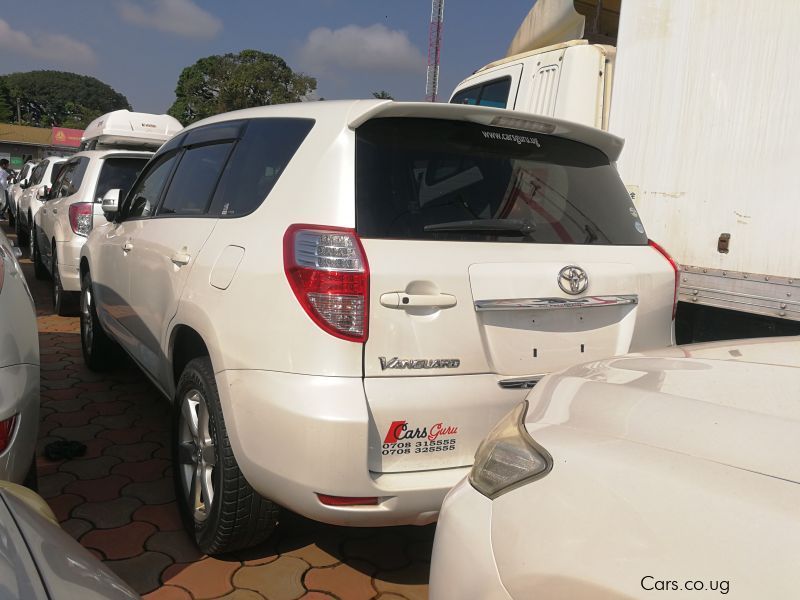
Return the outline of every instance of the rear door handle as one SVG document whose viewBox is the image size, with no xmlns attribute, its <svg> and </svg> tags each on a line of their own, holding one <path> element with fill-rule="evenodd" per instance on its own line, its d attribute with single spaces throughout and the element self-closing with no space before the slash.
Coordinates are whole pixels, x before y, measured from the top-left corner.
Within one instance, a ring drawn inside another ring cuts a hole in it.
<svg viewBox="0 0 800 600">
<path fill-rule="evenodd" d="M 408 294 L 404 292 L 390 292 L 381 295 L 380 300 L 381 305 L 390 308 L 397 308 L 402 309 L 416 307 L 423 307 L 443 309 L 455 306 L 457 304 L 457 300 L 455 296 L 448 294 Z"/>
<path fill-rule="evenodd" d="M 175 265 L 179 266 L 183 266 L 189 263 L 191 257 L 188 253 L 182 252 L 177 252 L 172 255 L 171 260 Z"/>
<path fill-rule="evenodd" d="M 127 241 L 123 244 L 122 249 L 124 252 L 128 252 L 132 250 L 134 246 L 133 245 L 130 241 Z"/>
</svg>

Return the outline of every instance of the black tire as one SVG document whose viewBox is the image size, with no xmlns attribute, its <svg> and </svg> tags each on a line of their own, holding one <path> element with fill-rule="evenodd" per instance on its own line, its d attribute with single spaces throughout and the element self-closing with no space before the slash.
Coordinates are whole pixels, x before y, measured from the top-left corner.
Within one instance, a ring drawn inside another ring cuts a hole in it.
<svg viewBox="0 0 800 600">
<path fill-rule="evenodd" d="M 189 361 L 180 377 L 177 387 L 173 412 L 174 470 L 176 491 L 187 528 L 192 533 L 199 549 L 207 555 L 221 554 L 253 546 L 267 539 L 278 523 L 279 507 L 254 491 L 242 474 L 235 459 L 226 430 L 211 362 L 207 356 Z M 200 479 L 205 479 L 211 491 L 210 509 L 207 495 L 201 485 Z M 201 432 L 193 434 L 187 418 L 196 423 L 195 430 Z"/>
<path fill-rule="evenodd" d="M 81 346 L 84 362 L 90 370 L 97 372 L 106 371 L 113 367 L 120 354 L 120 348 L 104 331 L 97 315 L 94 299 L 94 295 L 90 273 L 88 271 L 82 276 L 81 283 L 80 308 L 80 322 Z"/>
<path fill-rule="evenodd" d="M 29 231 L 24 227 L 19 219 L 15 219 L 15 230 L 17 237 L 17 245 L 21 248 L 29 244 Z"/>
<path fill-rule="evenodd" d="M 36 279 L 41 280 L 45 280 L 48 278 L 49 274 L 42 261 L 41 254 L 39 250 L 36 230 L 34 225 L 31 230 L 32 261 L 34 265 L 34 274 Z"/>
<path fill-rule="evenodd" d="M 38 472 L 35 453 L 34 455 L 31 464 L 23 482 L 22 485 L 30 489 L 35 492 L 39 491 L 38 490 Z"/>
<path fill-rule="evenodd" d="M 10 206 L 7 208 L 8 214 L 8 223 L 9 227 L 15 227 L 16 220 L 15 215 L 13 210 Z"/>
<path fill-rule="evenodd" d="M 58 265 L 57 250 L 54 242 L 52 248 L 51 260 L 52 274 L 52 293 L 53 309 L 54 313 L 60 316 L 73 316 L 75 313 L 77 294 L 74 292 L 66 292 L 63 288 L 61 281 Z"/>
</svg>

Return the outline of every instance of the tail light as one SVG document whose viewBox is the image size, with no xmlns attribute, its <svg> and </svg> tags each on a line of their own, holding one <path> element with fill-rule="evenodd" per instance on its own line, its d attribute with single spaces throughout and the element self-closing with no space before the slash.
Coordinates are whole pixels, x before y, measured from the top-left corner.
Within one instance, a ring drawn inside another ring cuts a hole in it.
<svg viewBox="0 0 800 600">
<path fill-rule="evenodd" d="M 70 225 L 74 233 L 84 236 L 88 235 L 92 228 L 93 203 L 79 202 L 81 203 L 74 203 L 69 206 L 69 217 Z"/>
<path fill-rule="evenodd" d="M 286 276 L 293 291 L 304 310 L 316 324 L 329 334 L 345 340 L 364 343 L 368 336 L 368 312 L 369 270 L 365 252 L 356 232 L 350 229 L 312 225 L 291 225 L 284 234 L 284 264 Z"/>
<path fill-rule="evenodd" d="M 659 252 L 670 264 L 674 272 L 674 289 L 673 302 L 672 319 L 674 320 L 676 316 L 677 305 L 679 285 L 680 279 L 679 268 L 676 262 L 663 247 L 651 240 L 648 240 L 650 246 Z"/>
<path fill-rule="evenodd" d="M 16 415 L 1 421 L 0 422 L 0 452 L 3 452 L 8 446 L 13 436 L 16 419 Z"/>
</svg>

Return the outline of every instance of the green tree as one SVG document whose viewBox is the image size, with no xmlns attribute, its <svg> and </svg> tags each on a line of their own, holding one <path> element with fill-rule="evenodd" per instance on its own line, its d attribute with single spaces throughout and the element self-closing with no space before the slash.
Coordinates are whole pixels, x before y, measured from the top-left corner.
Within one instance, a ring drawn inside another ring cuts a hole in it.
<svg viewBox="0 0 800 600">
<path fill-rule="evenodd" d="M 11 106 L 8 90 L 1 79 L 0 82 L 0 122 L 5 122 L 9 123 L 12 121 L 13 113 Z"/>
<path fill-rule="evenodd" d="M 300 101 L 316 89 L 316 79 L 293 71 L 281 57 L 255 50 L 244 50 L 236 54 L 215 55 L 203 58 L 183 70 L 178 80 L 175 92 L 177 98 L 167 113 L 186 124 L 223 112 L 251 107 Z"/>
<path fill-rule="evenodd" d="M 383 99 L 394 100 L 395 98 L 386 91 L 385 90 L 381 90 L 376 92 L 372 92 L 372 96 L 377 99 Z"/>
<path fill-rule="evenodd" d="M 15 73 L 0 77 L 0 87 L 7 89 L 7 102 L 14 108 L 19 97 L 21 124 L 46 127 L 54 125 L 79 128 L 83 128 L 93 119 L 107 112 L 120 109 L 132 109 L 127 98 L 106 84 L 92 77 L 59 71 L 31 71 L 33 72 Z M 12 110 L 12 118 L 16 122 L 16 110 Z"/>
</svg>

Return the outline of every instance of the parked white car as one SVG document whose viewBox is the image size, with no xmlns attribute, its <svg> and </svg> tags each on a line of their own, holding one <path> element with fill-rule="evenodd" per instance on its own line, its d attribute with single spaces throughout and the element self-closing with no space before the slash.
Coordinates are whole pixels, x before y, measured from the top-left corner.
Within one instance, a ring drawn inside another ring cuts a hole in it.
<svg viewBox="0 0 800 600">
<path fill-rule="evenodd" d="M 653 598 L 660 592 L 671 598 L 785 598 L 797 596 L 800 555 L 800 467 L 800 338 L 773 338 L 678 347 L 589 363 L 541 380 L 525 402 L 500 422 L 480 446 L 469 480 L 462 481 L 446 498 L 437 527 L 431 569 L 430 598 L 541 599 Z"/>
<path fill-rule="evenodd" d="M 34 222 L 33 218 L 43 203 L 42 199 L 49 191 L 53 181 L 57 177 L 60 168 L 68 157 L 53 156 L 42 160 L 35 165 L 22 190 L 18 197 L 16 212 L 15 230 L 17 235 L 17 241 L 20 246 L 29 245 L 32 253 L 32 238 L 30 234 L 32 230 Z"/>
<path fill-rule="evenodd" d="M 648 240 L 613 165 L 623 141 L 594 129 L 519 113 L 476 107 L 381 101 L 341 101 L 271 106 L 220 115 L 193 125 L 159 149 L 128 194 L 115 221 L 94 230 L 81 253 L 82 300 L 81 323 L 84 356 L 91 369 L 107 365 L 114 343 L 122 346 L 175 405 L 179 490 L 201 549 L 212 554 L 256 543 L 273 529 L 279 505 L 324 522 L 348 525 L 426 524 L 435 520 L 444 495 L 469 469 L 477 445 L 497 419 L 515 405 L 543 374 L 583 359 L 671 344 L 676 270 Z"/>
<path fill-rule="evenodd" d="M 25 188 L 28 184 L 36 163 L 30 161 L 25 163 L 16 176 L 13 184 L 7 189 L 9 225 L 14 227 L 16 223 L 16 218 L 18 203 L 21 196 Z"/>
<path fill-rule="evenodd" d="M 3 542 L 3 551 L 0 555 L 0 570 L 3 574 L 2 596 L 3 600 L 139 600 L 139 596 L 107 567 L 59 526 L 57 519 L 45 500 L 28 489 L 0 480 L 0 538 Z"/>
<path fill-rule="evenodd" d="M 0 231 L 0 479 L 36 487 L 35 451 L 39 426 L 39 404 L 40 368 L 37 324 L 33 299 L 17 259 L 22 254 L 18 248 L 12 246 L 4 234 Z"/>
<path fill-rule="evenodd" d="M 91 123 L 86 129 L 82 141 L 93 149 L 80 152 L 71 157 L 61 169 L 48 194 L 43 198 L 44 204 L 34 217 L 32 256 L 37 276 L 51 276 L 54 313 L 66 316 L 76 307 L 80 289 L 79 264 L 80 250 L 94 224 L 106 222 L 101 202 L 109 190 L 129 189 L 154 150 L 183 127 L 177 120 L 167 115 L 153 115 L 120 110 L 104 115 Z M 147 152 L 136 148 L 151 148 Z"/>
</svg>

